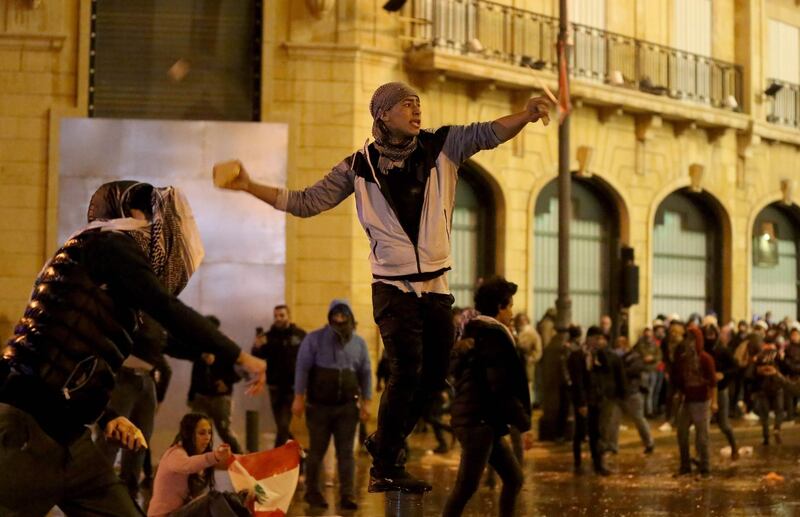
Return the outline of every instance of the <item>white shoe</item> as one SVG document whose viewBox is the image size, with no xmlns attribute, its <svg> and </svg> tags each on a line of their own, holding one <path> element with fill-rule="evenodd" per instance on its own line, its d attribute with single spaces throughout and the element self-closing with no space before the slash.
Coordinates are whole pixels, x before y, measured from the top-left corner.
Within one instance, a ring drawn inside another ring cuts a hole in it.
<svg viewBox="0 0 800 517">
<path fill-rule="evenodd" d="M 752 421 L 757 421 L 759 420 L 759 416 L 754 413 L 751 411 L 744 415 L 745 420 Z"/>
<path fill-rule="evenodd" d="M 658 429 L 661 432 L 670 432 L 672 431 L 672 427 L 670 423 L 668 422 L 663 423 Z"/>
</svg>

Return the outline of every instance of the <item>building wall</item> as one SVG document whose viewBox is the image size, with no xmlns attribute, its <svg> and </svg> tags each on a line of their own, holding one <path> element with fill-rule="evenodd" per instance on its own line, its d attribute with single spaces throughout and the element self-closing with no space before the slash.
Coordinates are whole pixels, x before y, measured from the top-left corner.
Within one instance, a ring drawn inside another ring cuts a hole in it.
<svg viewBox="0 0 800 517">
<path fill-rule="evenodd" d="M 745 108 L 749 114 L 732 119 L 742 128 L 716 132 L 703 129 L 717 114 L 697 109 L 699 125 L 673 123 L 665 114 L 687 104 L 655 96 L 647 98 L 648 110 L 599 110 L 590 99 L 621 102 L 607 87 L 576 81 L 570 157 L 583 145 L 594 149 L 589 171 L 611 186 L 629 220 L 623 222 L 623 240 L 635 248 L 641 271 L 640 304 L 630 310 L 634 332 L 649 320 L 651 235 L 654 215 L 659 203 L 674 190 L 690 185 L 689 168 L 694 164 L 704 167 L 700 186 L 718 201 L 730 223 L 724 275 L 726 315 L 745 318 L 749 313 L 750 235 L 757 211 L 785 195 L 780 182 L 800 179 L 800 133 L 768 124 L 764 119 L 763 70 L 767 16 L 779 16 L 786 21 L 800 19 L 800 9 L 793 0 L 713 0 L 713 57 L 745 65 Z M 290 123 L 289 186 L 297 189 L 320 179 L 332 166 L 361 146 L 370 135 L 369 99 L 376 86 L 391 80 L 407 80 L 420 91 L 425 127 L 489 120 L 521 108 L 531 89 L 484 88 L 450 75 L 413 73 L 404 60 L 403 24 L 370 0 L 327 1 L 318 16 L 309 12 L 305 2 L 264 2 L 264 70 L 262 110 L 264 120 Z M 0 333 L 7 335 L 26 302 L 32 280 L 56 239 L 51 229 L 57 213 L 57 120 L 66 113 L 85 116 L 88 60 L 88 0 L 30 3 L 0 1 Z M 351 198 L 329 212 L 310 220 L 288 218 L 286 300 L 293 307 L 296 321 L 308 329 L 324 324 L 329 299 L 346 296 L 353 302 L 361 332 L 373 346 L 378 340 L 371 314 L 368 246 Z M 521 285 L 515 307 L 527 309 L 533 274 L 533 210 L 538 193 L 557 172 L 557 127 L 528 126 L 516 140 L 473 158 L 495 188 L 498 207 L 498 270 Z M 672 1 L 626 1 L 627 9 L 606 8 L 607 29 L 667 45 L 671 43 Z M 502 3 L 557 16 L 556 0 L 515 0 Z"/>
</svg>

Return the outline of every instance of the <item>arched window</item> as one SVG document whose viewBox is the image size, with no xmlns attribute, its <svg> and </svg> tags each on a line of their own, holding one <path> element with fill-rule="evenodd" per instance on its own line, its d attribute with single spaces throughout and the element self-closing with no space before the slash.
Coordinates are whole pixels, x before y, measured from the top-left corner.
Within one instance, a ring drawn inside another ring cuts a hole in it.
<svg viewBox="0 0 800 517">
<path fill-rule="evenodd" d="M 657 210 L 653 232 L 652 315 L 678 313 L 683 319 L 694 313 L 703 315 L 712 310 L 721 313 L 722 243 L 721 226 L 718 218 L 711 208 L 707 195 L 692 193 L 686 189 L 670 194 L 661 204 Z"/>
<path fill-rule="evenodd" d="M 473 166 L 466 162 L 459 171 L 460 179 L 457 185 L 455 205 L 452 217 L 452 244 L 453 267 L 449 277 L 450 288 L 455 298 L 455 305 L 459 307 L 472 307 L 475 287 L 478 279 L 495 273 L 495 206 L 490 187 Z"/>
<path fill-rule="evenodd" d="M 763 316 L 769 310 L 777 320 L 787 316 L 793 320 L 798 317 L 798 261 L 797 256 L 798 236 L 798 216 L 789 209 L 773 203 L 764 209 L 758 216 L 753 228 L 753 264 L 751 284 L 751 308 L 753 313 Z"/>
<path fill-rule="evenodd" d="M 611 283 L 614 258 L 613 248 L 616 243 L 619 231 L 618 216 L 614 203 L 589 180 L 575 179 L 572 183 L 572 199 L 573 211 L 570 229 L 570 295 L 572 302 L 572 321 L 585 326 L 597 324 L 603 314 L 613 313 L 612 301 L 616 298 L 611 288 L 618 289 L 618 283 Z M 533 316 L 538 319 L 549 308 L 555 306 L 558 283 L 558 203 L 557 183 L 554 179 L 543 189 L 538 198 L 535 209 L 534 236 L 534 261 Z"/>
</svg>

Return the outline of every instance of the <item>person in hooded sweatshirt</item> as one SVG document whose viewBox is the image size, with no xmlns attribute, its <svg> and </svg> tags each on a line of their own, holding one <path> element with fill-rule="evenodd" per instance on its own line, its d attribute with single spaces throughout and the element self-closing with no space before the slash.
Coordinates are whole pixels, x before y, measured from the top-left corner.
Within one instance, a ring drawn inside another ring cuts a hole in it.
<svg viewBox="0 0 800 517">
<path fill-rule="evenodd" d="M 379 328 L 390 365 L 390 378 L 382 394 L 375 432 L 364 443 L 373 460 L 368 491 L 373 492 L 404 490 L 423 492 L 433 488 L 426 481 L 410 475 L 405 468 L 404 442 L 432 401 L 445 389 L 450 351 L 454 342 L 454 328 L 450 311 L 454 301 L 448 282 L 448 271 L 452 268 L 451 231 L 458 171 L 462 163 L 480 151 L 492 149 L 514 137 L 529 124 L 541 120 L 548 122 L 549 102 L 546 97 L 531 98 L 520 111 L 490 121 L 440 127 L 434 131 L 422 129 L 422 112 L 419 94 L 405 83 L 393 82 L 378 86 L 369 103 L 374 140 L 344 159 L 316 184 L 297 192 L 251 182 L 242 164 L 238 162 L 238 176 L 223 187 L 247 192 L 276 208 L 300 217 L 310 217 L 333 208 L 354 194 L 357 214 L 369 241 L 372 278 L 373 317 Z"/>
<path fill-rule="evenodd" d="M 732 380 L 739 370 L 739 364 L 735 361 L 732 350 L 720 341 L 720 330 L 715 320 L 706 322 L 703 329 L 704 335 L 704 350 L 714 358 L 717 382 L 717 392 L 716 396 L 717 406 L 717 423 L 721 431 L 725 436 L 731 448 L 731 459 L 736 461 L 739 457 L 737 445 L 730 422 L 730 402 L 729 389 Z"/>
<path fill-rule="evenodd" d="M 513 298 L 518 286 L 500 277 L 493 277 L 482 283 L 475 295 L 475 311 L 464 316 L 463 329 L 452 353 L 451 370 L 454 380 L 455 393 L 451 408 L 451 423 L 462 450 L 456 482 L 443 510 L 443 517 L 461 516 L 465 506 L 478 487 L 482 473 L 488 464 L 497 472 L 503 483 L 499 505 L 499 516 L 514 516 L 517 498 L 523 482 L 522 468 L 505 437 L 512 425 L 525 434 L 524 443 L 529 447 L 532 443 L 531 428 L 531 404 L 525 368 L 517 353 L 510 327 L 513 316 Z"/>
<path fill-rule="evenodd" d="M 45 515 L 55 504 L 68 515 L 142 515 L 102 452 L 92 443 L 88 426 L 97 421 L 106 436 L 133 450 L 147 446 L 141 431 L 128 420 L 107 409 L 118 374 L 132 350 L 132 337 L 144 312 L 176 338 L 198 349 L 240 364 L 254 376 L 250 392 L 257 393 L 264 385 L 265 362 L 246 353 L 177 297 L 202 259 L 202 247 L 189 204 L 181 192 L 173 187 L 160 188 L 134 181 L 117 181 L 102 185 L 91 199 L 88 217 L 92 223 L 72 235 L 45 265 L 35 280 L 30 300 L 0 361 L 0 516 Z"/>
<path fill-rule="evenodd" d="M 702 477 L 708 477 L 710 473 L 710 457 L 709 432 L 711 412 L 716 410 L 716 371 L 713 357 L 704 351 L 704 340 L 702 331 L 698 326 L 692 325 L 687 328 L 685 340 L 676 351 L 671 377 L 678 401 L 677 420 L 677 434 L 680 456 L 680 464 L 678 475 L 691 474 L 691 460 L 689 446 L 690 441 L 689 432 L 691 425 L 695 426 L 695 444 L 699 459 L 699 470 Z"/>
<path fill-rule="evenodd" d="M 327 508 L 328 504 L 321 492 L 320 467 L 332 437 L 335 446 L 339 479 L 340 497 L 340 510 L 356 510 L 358 506 L 355 500 L 354 484 L 355 462 L 353 445 L 359 420 L 368 421 L 372 394 L 370 358 L 364 339 L 355 333 L 356 322 L 351 307 L 346 300 L 333 299 L 329 307 L 328 322 L 325 326 L 306 335 L 300 345 L 296 362 L 294 398 L 292 409 L 294 415 L 299 418 L 305 413 L 310 443 L 306 466 L 306 486 L 305 501 L 313 507 Z"/>
<path fill-rule="evenodd" d="M 773 434 L 775 442 L 780 445 L 782 443 L 781 430 L 783 415 L 783 382 L 782 375 L 783 365 L 776 345 L 771 339 L 768 341 L 755 333 L 751 335 L 753 351 L 758 350 L 752 357 L 753 387 L 753 404 L 760 421 L 762 429 L 763 445 L 767 446 L 770 442 L 769 427 L 770 411 L 774 416 L 774 423 Z"/>
</svg>

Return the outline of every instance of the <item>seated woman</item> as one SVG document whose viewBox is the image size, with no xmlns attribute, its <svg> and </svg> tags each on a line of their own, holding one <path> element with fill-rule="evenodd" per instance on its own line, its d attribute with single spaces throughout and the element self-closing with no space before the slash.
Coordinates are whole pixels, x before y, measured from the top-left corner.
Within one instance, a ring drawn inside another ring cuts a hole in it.
<svg viewBox="0 0 800 517">
<path fill-rule="evenodd" d="M 498 514 L 505 517 L 514 515 L 517 497 L 524 481 L 520 464 L 503 436 L 507 435 L 511 425 L 525 433 L 531 426 L 531 407 L 526 374 L 523 363 L 517 353 L 512 335 L 509 329 L 513 314 L 513 298 L 518 286 L 500 277 L 494 277 L 484 282 L 475 293 L 475 307 L 479 314 L 465 313 L 462 323 L 464 327 L 451 355 L 451 372 L 454 378 L 455 396 L 451 406 L 451 423 L 462 450 L 456 482 L 443 511 L 443 517 L 460 517 L 465 506 L 478 487 L 481 476 L 487 464 L 491 465 L 503 481 Z M 526 449 L 532 445 L 532 436 L 528 432 L 525 436 Z"/>
<path fill-rule="evenodd" d="M 219 445 L 216 450 L 212 449 L 212 426 L 209 417 L 199 413 L 188 413 L 181 420 L 179 432 L 172 445 L 162 456 L 157 469 L 152 496 L 147 513 L 148 517 L 165 517 L 191 501 L 207 493 L 214 485 L 214 468 L 227 468 L 231 455 L 230 447 L 226 444 Z"/>
</svg>

